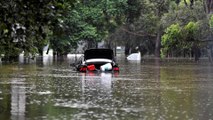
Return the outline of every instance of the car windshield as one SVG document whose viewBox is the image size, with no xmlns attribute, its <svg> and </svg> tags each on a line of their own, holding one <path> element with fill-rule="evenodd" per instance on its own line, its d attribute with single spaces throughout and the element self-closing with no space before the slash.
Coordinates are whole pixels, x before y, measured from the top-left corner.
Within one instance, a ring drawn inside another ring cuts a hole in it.
<svg viewBox="0 0 213 120">
<path fill-rule="evenodd" d="M 113 50 L 109 49 L 88 49 L 90 50 L 86 50 L 84 54 L 84 56 L 85 60 L 90 59 L 100 58 L 111 59 L 112 61 L 113 57 Z"/>
</svg>

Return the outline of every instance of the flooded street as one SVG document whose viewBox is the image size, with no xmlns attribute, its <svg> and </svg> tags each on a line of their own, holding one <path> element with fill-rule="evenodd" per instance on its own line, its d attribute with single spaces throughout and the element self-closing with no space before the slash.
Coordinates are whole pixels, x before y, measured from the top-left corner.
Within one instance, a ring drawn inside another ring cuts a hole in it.
<svg viewBox="0 0 213 120">
<path fill-rule="evenodd" d="M 68 61 L 54 62 L 47 64 L 40 63 L 4 65 L 0 65 L 0 120 L 23 120 L 27 119 L 34 120 L 48 119 L 87 120 L 105 119 L 112 120 L 133 120 L 144 119 L 153 120 L 157 119 L 168 120 L 212 119 L 213 115 L 213 65 L 209 63 L 182 62 L 177 60 L 175 61 L 168 61 L 142 60 L 142 62 L 130 62 L 118 59 L 118 63 L 120 68 L 120 73 L 80 73 L 73 70 Z"/>
</svg>

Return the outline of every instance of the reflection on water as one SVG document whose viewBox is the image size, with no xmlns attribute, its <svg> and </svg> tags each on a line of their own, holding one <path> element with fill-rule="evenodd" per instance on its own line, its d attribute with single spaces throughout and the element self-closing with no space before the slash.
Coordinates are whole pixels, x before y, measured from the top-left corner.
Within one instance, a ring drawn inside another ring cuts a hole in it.
<svg viewBox="0 0 213 120">
<path fill-rule="evenodd" d="M 43 56 L 42 59 L 44 67 L 45 66 L 52 65 L 53 63 L 53 56 Z"/>
<path fill-rule="evenodd" d="M 49 66 L 38 66 L 37 64 L 19 65 L 0 65 L 0 120 L 14 119 L 18 119 L 22 120 L 27 119 L 112 119 L 132 119 L 165 119 L 169 120 L 178 119 L 213 119 L 213 105 L 213 67 L 211 64 L 203 63 L 183 62 L 171 61 L 163 62 L 159 60 L 136 62 L 132 62 L 117 59 L 121 70 L 119 74 L 115 73 L 80 73 L 73 71 L 66 61 L 59 64 L 53 61 L 46 64 Z"/>
<path fill-rule="evenodd" d="M 97 73 L 91 72 L 89 73 L 84 73 L 80 74 L 82 75 L 82 83 L 83 85 L 81 86 L 85 87 L 88 87 L 94 89 L 92 88 L 96 88 L 98 87 L 102 89 L 103 90 L 107 91 L 111 91 L 112 79 L 112 74 L 114 73 Z M 86 86 L 85 85 L 86 83 Z"/>
<path fill-rule="evenodd" d="M 11 120 L 25 120 L 25 113 L 26 101 L 26 97 L 25 93 L 26 94 L 25 88 L 24 84 L 25 86 L 24 80 L 16 79 L 12 79 L 11 82 Z"/>
</svg>

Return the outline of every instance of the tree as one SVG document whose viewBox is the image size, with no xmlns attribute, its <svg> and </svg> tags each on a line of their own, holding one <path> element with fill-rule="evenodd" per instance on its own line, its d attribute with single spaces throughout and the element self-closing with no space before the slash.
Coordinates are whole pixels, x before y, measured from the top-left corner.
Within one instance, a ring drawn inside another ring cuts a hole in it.
<svg viewBox="0 0 213 120">
<path fill-rule="evenodd" d="M 184 28 L 184 32 L 182 32 L 186 34 L 183 34 L 187 36 L 185 36 L 186 40 L 187 41 L 192 42 L 192 46 L 190 47 L 192 47 L 192 51 L 193 51 L 195 57 L 195 61 L 198 61 L 200 56 L 201 56 L 199 44 L 198 35 L 199 35 L 198 30 L 199 28 L 198 23 L 193 22 L 189 22 Z"/>
<path fill-rule="evenodd" d="M 0 40 L 1 40 L 0 44 L 1 54 L 5 54 L 5 59 L 10 61 L 10 60 L 15 58 L 23 51 L 24 51 L 26 55 L 30 55 L 28 53 L 34 54 L 39 52 L 40 50 L 41 52 L 41 46 L 43 47 L 48 41 L 47 36 L 52 34 L 52 32 L 50 32 L 54 30 L 54 28 L 61 24 L 60 17 L 61 16 L 63 16 L 64 12 L 69 7 L 73 4 L 74 1 L 62 1 L 48 0 L 42 1 L 32 0 L 28 1 L 22 0 L 10 0 L 9 2 L 7 1 L 0 1 L 0 10 L 2 11 L 0 14 Z M 69 6 L 64 7 L 63 5 L 65 2 L 70 4 L 69 5 Z"/>
<path fill-rule="evenodd" d="M 134 21 L 127 22 L 127 26 L 125 30 L 128 35 L 129 35 L 127 39 L 127 45 L 131 44 L 130 45 L 130 47 L 134 46 L 135 41 L 140 41 L 141 46 L 141 50 L 142 48 L 144 53 L 145 51 L 143 50 L 147 49 L 149 49 L 149 51 L 152 51 L 153 47 L 146 48 L 144 49 L 144 48 L 146 45 L 141 44 L 143 43 L 151 45 L 154 44 L 154 53 L 156 57 L 159 57 L 160 55 L 160 45 L 162 30 L 163 29 L 162 26 L 161 19 L 165 12 L 166 13 L 168 10 L 170 1 L 166 0 L 145 0 L 141 1 L 138 1 L 138 3 L 135 2 L 135 6 L 140 5 L 140 7 L 138 7 L 139 14 L 135 14 L 140 16 L 136 16 L 133 18 L 137 18 L 139 19 L 134 19 Z"/>
<path fill-rule="evenodd" d="M 88 48 L 92 48 L 96 47 L 97 42 L 101 41 L 102 40 L 106 40 L 106 39 L 110 33 L 114 32 L 116 28 L 117 27 L 121 24 L 123 24 L 124 18 L 123 12 L 126 4 L 126 0 L 122 0 L 116 1 L 111 0 L 91 1 L 93 0 L 81 1 L 80 0 L 74 4 L 73 8 L 69 9 L 66 16 L 64 17 L 63 18 L 63 27 L 61 27 L 65 30 L 64 34 L 63 34 L 59 32 L 63 30 L 57 29 L 63 40 L 59 40 L 56 36 L 52 41 L 51 39 L 51 46 L 60 54 L 67 53 L 71 51 L 71 48 L 75 48 L 78 42 L 81 41 L 88 43 L 87 49 Z M 70 49 L 62 49 L 64 48 L 68 48 L 65 46 L 70 46 Z M 54 39 L 57 38 L 58 40 Z"/>
<path fill-rule="evenodd" d="M 167 56 L 169 55 L 173 57 L 176 56 L 176 57 L 181 56 L 185 56 L 186 52 L 187 53 L 189 54 L 191 51 L 193 52 L 195 57 L 195 61 L 198 61 L 200 56 L 200 50 L 199 33 L 199 26 L 198 22 L 190 22 L 186 25 L 181 27 L 179 24 L 174 24 L 167 28 L 163 36 L 162 37 L 162 43 L 163 49 L 162 47 L 161 52 L 162 56 Z"/>
<path fill-rule="evenodd" d="M 209 37 L 207 39 L 208 47 L 207 45 L 209 59 L 212 63 L 213 60 L 213 56 L 212 58 L 213 54 L 213 46 L 212 42 L 213 38 L 212 34 L 213 34 L 212 28 L 213 24 L 212 25 L 213 21 L 212 23 L 213 19 L 212 17 L 213 9 L 213 0 L 204 0 L 203 3 L 205 4 L 203 4 L 206 15 L 206 17 L 209 21 L 210 24 L 208 25 L 210 26 L 208 30 L 210 31 L 208 35 Z"/>
<path fill-rule="evenodd" d="M 185 56 L 185 53 L 190 53 L 190 52 L 194 53 L 195 57 L 195 61 L 197 61 L 200 55 L 199 54 L 200 48 L 201 50 L 201 45 L 204 46 L 205 46 L 205 42 L 202 42 L 205 40 L 209 33 L 208 26 L 208 20 L 205 15 L 205 11 L 203 9 L 203 5 L 202 1 L 181 1 L 180 3 L 170 9 L 168 13 L 164 15 L 163 19 L 162 20 L 163 26 L 166 28 L 172 24 L 178 23 L 180 25 L 182 37 L 180 41 L 181 44 L 179 49 L 182 51 L 182 55 Z M 191 7 L 188 6 L 191 5 Z M 165 34 L 167 34 L 166 31 Z M 178 42 L 177 45 L 179 44 Z"/>
<path fill-rule="evenodd" d="M 177 23 L 178 24 L 173 24 L 169 27 L 166 30 L 163 36 L 162 35 L 162 39 L 161 43 L 163 47 L 161 50 L 161 57 L 170 56 L 174 56 L 174 53 L 179 51 L 175 51 L 178 50 L 179 50 L 181 46 L 181 41 L 182 37 L 181 34 L 182 34 L 180 25 Z"/>
</svg>

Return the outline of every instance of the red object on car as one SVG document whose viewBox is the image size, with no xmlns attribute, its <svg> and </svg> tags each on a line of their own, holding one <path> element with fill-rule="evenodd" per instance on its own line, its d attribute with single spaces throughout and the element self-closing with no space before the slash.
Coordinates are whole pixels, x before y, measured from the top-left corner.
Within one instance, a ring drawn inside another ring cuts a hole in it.
<svg viewBox="0 0 213 120">
<path fill-rule="evenodd" d="M 119 67 L 114 67 L 113 70 L 115 71 L 119 71 Z"/>
<path fill-rule="evenodd" d="M 95 65 L 88 65 L 87 68 L 87 70 L 92 71 L 96 70 L 95 69 Z"/>
<path fill-rule="evenodd" d="M 82 72 L 86 72 L 87 71 L 87 67 L 83 66 L 84 67 L 81 67 L 79 71 Z"/>
</svg>

